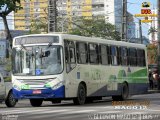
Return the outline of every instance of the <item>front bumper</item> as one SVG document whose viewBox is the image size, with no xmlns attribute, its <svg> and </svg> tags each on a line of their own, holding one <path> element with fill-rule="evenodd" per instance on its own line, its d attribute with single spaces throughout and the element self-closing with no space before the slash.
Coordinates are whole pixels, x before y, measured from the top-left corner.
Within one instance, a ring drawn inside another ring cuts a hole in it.
<svg viewBox="0 0 160 120">
<path fill-rule="evenodd" d="M 39 98 L 45 99 L 50 98 L 64 98 L 65 96 L 65 86 L 61 86 L 61 87 L 55 90 L 50 89 L 52 88 L 41 89 L 41 93 L 39 94 L 33 94 L 33 91 L 35 90 L 23 90 L 19 91 L 13 88 L 12 87 L 14 98 L 19 99 L 29 99 L 36 98 L 34 99 Z"/>
</svg>

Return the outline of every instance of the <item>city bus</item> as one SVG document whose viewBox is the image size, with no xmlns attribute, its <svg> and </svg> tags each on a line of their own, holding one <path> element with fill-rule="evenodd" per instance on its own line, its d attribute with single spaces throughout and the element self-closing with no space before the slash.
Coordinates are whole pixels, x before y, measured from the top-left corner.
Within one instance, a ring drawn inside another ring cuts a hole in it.
<svg viewBox="0 0 160 120">
<path fill-rule="evenodd" d="M 123 100 L 127 99 L 130 95 L 141 94 L 146 93 L 148 89 L 147 64 L 146 60 L 147 60 L 146 45 L 125 42 L 91 37 L 87 37 L 74 35 L 55 33 L 51 33 L 49 34 L 43 34 L 27 35 L 15 37 L 13 41 L 12 58 L 12 81 L 13 87 L 12 89 L 14 98 L 18 100 L 19 99 L 29 99 L 32 106 L 41 106 L 43 101 L 50 101 L 53 103 L 59 103 L 63 100 L 73 100 L 73 103 L 79 105 L 85 104 L 87 102 L 93 102 L 93 100 L 100 100 L 106 96 L 111 96 L 115 100 Z"/>
</svg>

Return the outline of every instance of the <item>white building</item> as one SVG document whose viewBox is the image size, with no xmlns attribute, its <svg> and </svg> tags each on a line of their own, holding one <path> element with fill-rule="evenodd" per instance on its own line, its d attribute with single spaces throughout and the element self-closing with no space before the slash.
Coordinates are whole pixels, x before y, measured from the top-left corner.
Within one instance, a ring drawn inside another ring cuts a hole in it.
<svg viewBox="0 0 160 120">
<path fill-rule="evenodd" d="M 158 36 L 157 32 L 151 32 L 153 33 L 149 33 L 149 39 L 151 43 L 156 43 L 158 40 Z M 152 26 L 153 29 L 157 30 L 158 22 L 158 18 L 156 17 L 150 17 L 152 18 L 148 18 L 154 20 L 150 23 L 149 24 L 149 30 Z M 152 14 L 157 14 L 157 10 L 155 8 L 153 11 L 152 9 Z"/>
<path fill-rule="evenodd" d="M 122 0 L 102 0 L 104 1 L 104 5 L 105 19 L 106 21 L 116 26 L 116 29 L 120 32 L 121 32 L 121 28 L 122 24 L 121 25 L 122 21 Z"/>
<path fill-rule="evenodd" d="M 133 38 L 136 38 L 135 32 L 136 30 L 136 24 L 135 24 L 133 15 L 131 13 L 127 12 L 127 39 L 129 40 Z"/>
<path fill-rule="evenodd" d="M 122 22 L 122 0 L 58 0 L 57 7 L 58 5 L 58 12 L 60 17 L 64 17 L 68 15 L 68 17 L 72 17 L 70 19 L 73 23 L 74 19 L 72 18 L 77 18 L 83 16 L 88 16 L 94 18 L 98 18 L 103 19 L 107 22 L 111 23 L 111 24 L 115 25 L 117 32 L 118 30 L 121 34 Z M 129 32 L 128 38 L 132 37 L 133 39 L 135 36 L 135 25 L 134 21 L 132 21 L 128 23 L 128 34 Z M 67 19 L 63 19 L 64 23 L 68 20 Z M 133 20 L 133 15 L 129 14 L 131 17 Z"/>
</svg>

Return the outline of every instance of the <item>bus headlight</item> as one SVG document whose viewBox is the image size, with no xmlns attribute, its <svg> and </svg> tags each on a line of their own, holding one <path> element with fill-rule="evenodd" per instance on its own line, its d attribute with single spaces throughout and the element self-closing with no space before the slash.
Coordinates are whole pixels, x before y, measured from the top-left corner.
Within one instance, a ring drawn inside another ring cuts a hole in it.
<svg viewBox="0 0 160 120">
<path fill-rule="evenodd" d="M 47 88 L 50 88 L 54 90 L 57 89 L 63 85 L 63 81 L 61 81 L 57 79 L 55 80 L 49 81 L 49 82 L 45 84 L 46 89 Z"/>
<path fill-rule="evenodd" d="M 63 85 L 63 81 L 62 81 L 58 83 L 52 87 L 53 90 L 57 89 Z"/>
<path fill-rule="evenodd" d="M 19 91 L 22 89 L 17 85 L 13 85 L 13 88 Z"/>
<path fill-rule="evenodd" d="M 19 91 L 23 89 L 29 89 L 29 85 L 25 84 L 23 80 L 15 80 L 13 84 L 13 88 Z"/>
</svg>

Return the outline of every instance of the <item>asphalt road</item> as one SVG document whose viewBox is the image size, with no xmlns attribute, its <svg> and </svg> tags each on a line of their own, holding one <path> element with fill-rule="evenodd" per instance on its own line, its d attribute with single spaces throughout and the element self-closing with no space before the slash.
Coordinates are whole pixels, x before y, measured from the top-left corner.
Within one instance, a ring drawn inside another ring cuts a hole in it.
<svg viewBox="0 0 160 120">
<path fill-rule="evenodd" d="M 83 106 L 74 105 L 72 101 L 64 101 L 63 100 L 61 104 L 53 104 L 50 102 L 45 101 L 42 106 L 43 107 L 32 107 L 29 102 L 29 100 L 20 100 L 16 106 L 15 108 L 7 108 L 4 104 L 0 104 L 0 119 L 3 120 L 95 120 L 101 119 L 108 120 L 160 120 L 160 93 L 152 93 L 154 94 L 149 94 L 132 96 L 130 99 L 124 102 L 115 102 L 113 106 L 113 100 L 109 97 L 104 98 L 100 101 L 96 101 L 93 103 L 82 105 Z M 121 108 L 120 106 L 121 103 Z"/>
</svg>

